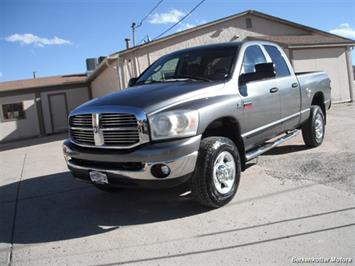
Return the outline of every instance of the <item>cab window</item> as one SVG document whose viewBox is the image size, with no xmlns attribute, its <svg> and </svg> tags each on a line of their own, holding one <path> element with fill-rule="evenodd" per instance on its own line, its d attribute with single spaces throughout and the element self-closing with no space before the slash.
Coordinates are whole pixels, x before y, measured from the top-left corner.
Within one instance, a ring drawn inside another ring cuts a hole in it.
<svg viewBox="0 0 355 266">
<path fill-rule="evenodd" d="M 242 65 L 241 74 L 251 73 L 255 72 L 255 65 L 258 64 L 262 63 L 266 63 L 266 59 L 260 47 L 256 45 L 252 45 L 254 46 L 249 46 L 245 51 L 245 52 Z"/>
<path fill-rule="evenodd" d="M 286 62 L 278 48 L 274 46 L 268 45 L 264 45 L 264 47 L 271 58 L 275 66 L 276 76 L 277 77 L 282 77 L 289 76 L 290 74 L 290 72 Z"/>
</svg>

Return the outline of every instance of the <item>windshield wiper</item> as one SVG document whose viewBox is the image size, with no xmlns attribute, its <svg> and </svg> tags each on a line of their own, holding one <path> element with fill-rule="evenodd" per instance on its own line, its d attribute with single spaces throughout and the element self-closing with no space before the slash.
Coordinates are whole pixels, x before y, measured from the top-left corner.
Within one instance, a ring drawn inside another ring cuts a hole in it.
<svg viewBox="0 0 355 266">
<path fill-rule="evenodd" d="M 137 83 L 136 85 L 146 85 L 156 83 L 174 82 L 179 82 L 192 80 L 190 81 L 203 81 L 208 82 L 212 81 L 210 80 L 209 79 L 197 76 L 182 75 L 178 75 L 182 77 L 181 78 L 179 77 L 175 78 L 171 78 L 159 80 L 148 80 Z"/>
<path fill-rule="evenodd" d="M 213 81 L 204 77 L 190 75 L 184 74 L 178 74 L 177 77 L 187 78 L 192 80 L 196 80 L 210 82 Z"/>
</svg>

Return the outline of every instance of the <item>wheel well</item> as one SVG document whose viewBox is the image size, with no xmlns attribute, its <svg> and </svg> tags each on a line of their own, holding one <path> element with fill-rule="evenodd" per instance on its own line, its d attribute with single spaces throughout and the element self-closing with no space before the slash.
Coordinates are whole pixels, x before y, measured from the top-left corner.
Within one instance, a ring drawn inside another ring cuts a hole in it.
<svg viewBox="0 0 355 266">
<path fill-rule="evenodd" d="M 210 123 L 202 135 L 202 139 L 203 138 L 214 136 L 226 137 L 230 139 L 234 142 L 238 149 L 241 161 L 241 168 L 244 172 L 246 163 L 245 158 L 245 152 L 243 140 L 242 140 L 240 131 L 240 127 L 238 123 L 234 118 L 230 117 L 222 117 Z"/>
<path fill-rule="evenodd" d="M 316 105 L 320 107 L 321 108 L 324 115 L 325 123 L 326 121 L 326 108 L 324 102 L 324 96 L 322 92 L 317 92 L 314 96 L 312 100 L 311 106 L 312 105 Z"/>
</svg>

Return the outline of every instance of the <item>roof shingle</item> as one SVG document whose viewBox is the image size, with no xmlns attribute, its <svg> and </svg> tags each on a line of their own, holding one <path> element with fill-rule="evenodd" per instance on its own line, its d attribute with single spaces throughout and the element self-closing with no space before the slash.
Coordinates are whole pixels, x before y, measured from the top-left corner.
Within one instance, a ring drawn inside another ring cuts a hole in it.
<svg viewBox="0 0 355 266">
<path fill-rule="evenodd" d="M 57 86 L 71 85 L 80 84 L 85 84 L 87 76 L 84 74 L 76 74 L 72 75 L 53 76 L 47 77 L 21 80 L 9 81 L 0 83 L 0 92 L 26 89 L 35 88 L 39 88 Z"/>
</svg>

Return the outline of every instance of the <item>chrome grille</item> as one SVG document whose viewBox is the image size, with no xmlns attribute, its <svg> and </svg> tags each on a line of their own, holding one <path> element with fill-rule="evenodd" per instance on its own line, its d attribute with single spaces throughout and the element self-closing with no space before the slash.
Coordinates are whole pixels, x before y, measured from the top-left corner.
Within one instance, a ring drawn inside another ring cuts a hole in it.
<svg viewBox="0 0 355 266">
<path fill-rule="evenodd" d="M 69 119 L 71 140 L 79 145 L 96 147 L 127 148 L 133 147 L 145 141 L 144 138 L 142 142 L 141 135 L 140 124 L 135 115 L 127 113 L 96 113 L 92 114 L 83 114 L 71 116 Z"/>
<path fill-rule="evenodd" d="M 69 122 L 71 127 L 91 128 L 93 127 L 92 120 L 92 114 L 84 114 L 82 115 L 78 115 L 71 117 Z"/>
<path fill-rule="evenodd" d="M 137 121 L 135 116 L 130 114 L 118 113 L 104 113 L 106 114 L 101 114 L 100 119 L 101 126 L 102 128 L 121 127 L 137 127 Z"/>
<path fill-rule="evenodd" d="M 73 140 L 78 143 L 80 144 L 84 144 L 95 145 L 94 136 L 93 130 L 86 130 L 74 129 L 70 129 L 70 134 Z"/>
<path fill-rule="evenodd" d="M 139 135 L 138 131 L 133 129 L 134 130 L 122 130 L 116 131 L 118 130 L 107 131 L 103 131 L 104 141 L 106 145 L 116 145 L 124 143 L 129 144 L 131 145 L 136 143 L 139 142 Z"/>
</svg>

